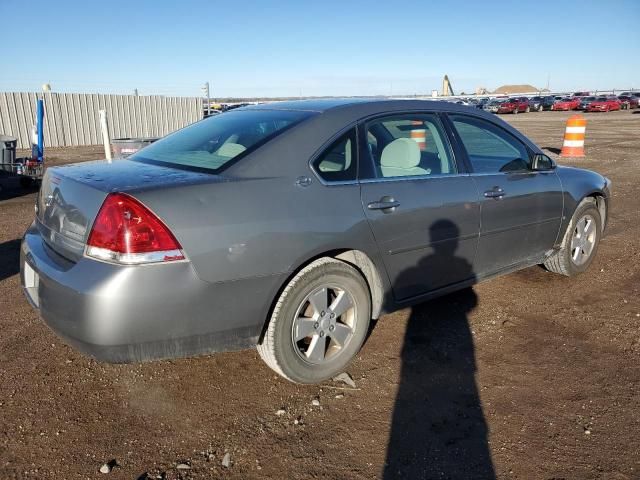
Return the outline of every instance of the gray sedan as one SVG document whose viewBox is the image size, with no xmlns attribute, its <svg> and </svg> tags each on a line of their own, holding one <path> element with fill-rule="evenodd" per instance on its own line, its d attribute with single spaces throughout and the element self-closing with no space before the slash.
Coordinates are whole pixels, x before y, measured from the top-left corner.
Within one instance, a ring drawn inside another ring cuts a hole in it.
<svg viewBox="0 0 640 480">
<path fill-rule="evenodd" d="M 289 102 L 246 107 L 208 118 L 170 135 L 122 161 L 84 163 L 47 169 L 37 202 L 35 220 L 24 235 L 21 253 L 21 281 L 27 297 L 48 325 L 73 346 L 103 361 L 127 362 L 184 356 L 256 346 L 267 364 L 286 379 L 303 383 L 319 382 L 341 372 L 363 345 L 371 321 L 384 313 L 466 287 L 492 277 L 537 264 L 562 275 L 577 275 L 591 264 L 609 215 L 610 181 L 595 172 L 559 166 L 521 133 L 488 112 L 445 102 L 364 100 L 348 99 Z"/>
</svg>

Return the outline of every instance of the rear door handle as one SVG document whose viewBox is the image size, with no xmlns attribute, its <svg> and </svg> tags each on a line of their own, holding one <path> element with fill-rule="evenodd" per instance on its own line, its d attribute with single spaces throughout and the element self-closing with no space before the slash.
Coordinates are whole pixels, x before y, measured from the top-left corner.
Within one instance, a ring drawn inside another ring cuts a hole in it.
<svg viewBox="0 0 640 480">
<path fill-rule="evenodd" d="M 389 196 L 384 196 L 378 201 L 372 202 L 367 205 L 368 210 L 381 210 L 385 213 L 389 213 L 395 210 L 399 205 L 400 207 L 400 202 L 396 201 L 393 197 Z"/>
<path fill-rule="evenodd" d="M 496 186 L 492 189 L 484 192 L 484 196 L 487 198 L 494 198 L 498 199 L 502 198 L 505 194 L 504 190 L 501 188 Z"/>
</svg>

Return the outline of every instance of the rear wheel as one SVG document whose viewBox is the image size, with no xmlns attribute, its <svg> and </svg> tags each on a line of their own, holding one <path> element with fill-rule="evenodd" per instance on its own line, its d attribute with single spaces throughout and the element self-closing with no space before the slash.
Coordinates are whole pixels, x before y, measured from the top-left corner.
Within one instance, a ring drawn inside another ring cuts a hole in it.
<svg viewBox="0 0 640 480">
<path fill-rule="evenodd" d="M 544 262 L 544 266 L 552 272 L 568 276 L 573 276 L 583 272 L 588 268 L 596 254 L 601 235 L 601 218 L 600 213 L 594 200 L 590 198 L 584 200 L 576 210 L 563 239 L 560 249 Z"/>
<path fill-rule="evenodd" d="M 313 262 L 299 272 L 288 284 L 278 299 L 262 341 L 258 346 L 258 352 L 267 365 L 280 375 L 291 381 L 299 383 L 317 383 L 341 373 L 360 349 L 367 333 L 370 320 L 370 297 L 368 287 L 363 277 L 356 269 L 341 261 L 330 258 L 322 258 Z"/>
</svg>

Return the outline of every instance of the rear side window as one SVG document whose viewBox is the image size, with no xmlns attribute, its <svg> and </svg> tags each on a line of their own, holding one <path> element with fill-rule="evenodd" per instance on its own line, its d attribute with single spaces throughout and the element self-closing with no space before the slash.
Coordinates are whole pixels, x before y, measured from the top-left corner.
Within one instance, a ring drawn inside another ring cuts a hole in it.
<svg viewBox="0 0 640 480">
<path fill-rule="evenodd" d="M 352 128 L 323 151 L 313 164 L 315 170 L 322 179 L 329 182 L 346 181 L 351 181 L 356 179 L 357 173 L 356 150 L 356 133 L 355 128 Z"/>
<path fill-rule="evenodd" d="M 471 162 L 474 173 L 499 173 L 529 170 L 529 154 L 526 146 L 514 137 L 499 127 L 487 121 L 473 117 L 461 115 L 449 115 Z"/>
<path fill-rule="evenodd" d="M 456 166 L 441 124 L 436 115 L 430 114 L 402 114 L 371 121 L 367 125 L 367 151 L 363 154 L 369 157 L 369 161 L 373 168 L 372 172 L 374 178 L 385 178 L 447 175 L 457 173 Z"/>
<path fill-rule="evenodd" d="M 228 112 L 205 119 L 167 136 L 141 150 L 130 158 L 132 160 L 200 171 L 208 171 L 217 173 L 245 154 L 253 150 L 297 123 L 312 115 L 310 112 L 266 110 L 245 110 Z"/>
</svg>

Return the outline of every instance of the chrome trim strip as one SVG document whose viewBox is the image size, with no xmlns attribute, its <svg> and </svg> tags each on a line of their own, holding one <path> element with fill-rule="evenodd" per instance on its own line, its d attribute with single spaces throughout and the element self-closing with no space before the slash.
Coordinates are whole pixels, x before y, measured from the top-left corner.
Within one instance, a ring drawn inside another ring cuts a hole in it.
<svg viewBox="0 0 640 480">
<path fill-rule="evenodd" d="M 424 175 L 415 176 L 397 177 L 374 178 L 372 179 L 361 179 L 360 182 L 362 184 L 379 183 L 387 183 L 392 182 L 433 180 L 445 178 L 458 177 L 468 177 L 471 175 L 468 173 L 457 173 L 455 174 L 446 174 Z"/>
</svg>

